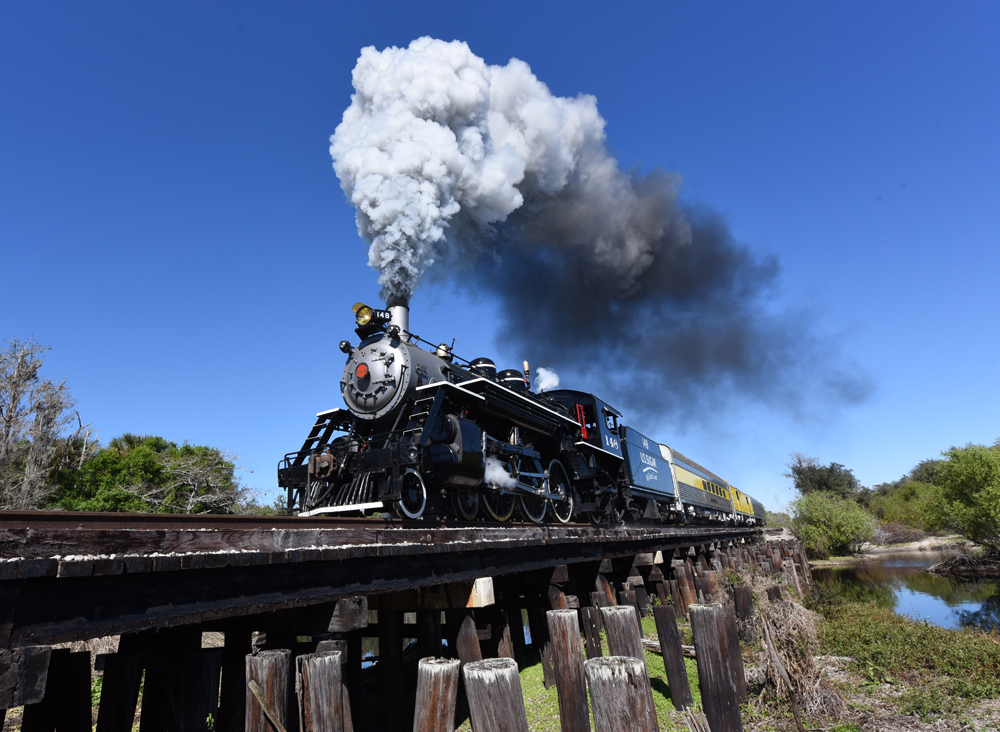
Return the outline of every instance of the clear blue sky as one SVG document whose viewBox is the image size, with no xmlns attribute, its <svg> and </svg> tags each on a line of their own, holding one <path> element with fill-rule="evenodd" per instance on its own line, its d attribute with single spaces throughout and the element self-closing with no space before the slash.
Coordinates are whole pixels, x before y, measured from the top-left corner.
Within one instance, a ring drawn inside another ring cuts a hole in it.
<svg viewBox="0 0 1000 732">
<path fill-rule="evenodd" d="M 594 94 L 607 125 L 608 143 L 624 167 L 681 173 L 683 200 L 720 211 L 737 238 L 755 252 L 777 256 L 782 269 L 773 309 L 808 312 L 811 327 L 873 384 L 872 395 L 859 405 L 824 404 L 799 417 L 776 405 L 732 398 L 711 414 L 673 415 L 639 429 L 678 448 L 773 506 L 792 498 L 783 467 L 792 451 L 846 464 L 866 486 L 896 478 L 920 460 L 966 442 L 991 443 L 1000 435 L 997 332 L 1000 211 L 1000 4 L 907 2 L 574 4 L 532 3 L 4 3 L 0 8 L 0 339 L 33 337 L 51 347 L 44 374 L 67 380 L 81 412 L 106 441 L 126 430 L 233 449 L 253 471 L 247 485 L 271 489 L 278 458 L 299 445 L 316 411 L 339 405 L 340 339 L 353 337 L 350 306 L 356 301 L 378 302 L 378 286 L 331 163 L 327 143 L 351 97 L 351 70 L 363 46 L 405 45 L 421 35 L 463 40 L 490 64 L 520 57 L 558 95 Z M 474 352 L 514 364 L 532 355 L 505 353 L 486 309 L 470 307 L 448 287 L 421 290 L 413 303 L 412 329 L 431 340 L 456 339 Z M 600 384 L 565 384 L 600 393 Z"/>
</svg>

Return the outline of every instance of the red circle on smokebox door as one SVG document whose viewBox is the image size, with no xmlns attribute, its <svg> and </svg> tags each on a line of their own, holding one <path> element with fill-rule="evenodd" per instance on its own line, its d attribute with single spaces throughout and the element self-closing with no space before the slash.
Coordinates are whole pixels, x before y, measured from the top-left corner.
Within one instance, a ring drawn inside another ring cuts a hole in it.
<svg viewBox="0 0 1000 732">
<path fill-rule="evenodd" d="M 356 370 L 356 374 L 358 378 L 365 378 L 368 374 L 369 370 L 366 364 L 360 364 Z"/>
</svg>

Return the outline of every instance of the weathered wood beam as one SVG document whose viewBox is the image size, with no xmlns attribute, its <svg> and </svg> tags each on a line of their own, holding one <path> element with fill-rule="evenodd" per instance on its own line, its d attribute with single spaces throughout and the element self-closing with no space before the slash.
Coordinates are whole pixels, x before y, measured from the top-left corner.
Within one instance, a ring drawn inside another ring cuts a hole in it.
<svg viewBox="0 0 1000 732">
<path fill-rule="evenodd" d="M 52 649 L 48 646 L 28 646 L 12 650 L 0 649 L 0 708 L 5 710 L 17 706 L 36 703 L 42 699 L 44 695 Z"/>
<path fill-rule="evenodd" d="M 551 567 L 625 557 L 619 564 L 629 565 L 643 548 L 663 547 L 670 530 L 623 530 L 543 527 L 521 530 L 465 529 L 464 541 L 443 541 L 440 533 L 454 539 L 456 534 L 408 529 L 354 530 L 350 535 L 318 529 L 245 532 L 246 536 L 226 538 L 212 535 L 235 532 L 130 532 L 144 534 L 187 534 L 168 543 L 163 536 L 151 544 L 176 551 L 216 542 L 229 548 L 259 542 L 268 548 L 337 540 L 382 541 L 386 543 L 259 552 L 243 551 L 204 555 L 130 557 L 73 561 L 42 558 L 0 563 L 7 577 L 27 577 L 31 580 L 10 579 L 18 594 L 16 605 L 0 606 L 0 631 L 6 627 L 7 647 L 44 644 L 192 624 L 220 622 L 230 618 L 332 603 L 347 597 L 369 596 L 514 574 L 553 572 Z M 81 548 L 61 532 L 45 550 Z M 0 580 L 0 590 L 13 587 Z"/>
</svg>

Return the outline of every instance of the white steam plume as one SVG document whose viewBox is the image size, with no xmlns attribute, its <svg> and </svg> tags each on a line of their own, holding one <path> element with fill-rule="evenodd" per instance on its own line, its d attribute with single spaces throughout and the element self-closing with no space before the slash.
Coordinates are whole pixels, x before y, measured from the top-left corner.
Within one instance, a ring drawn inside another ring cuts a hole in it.
<svg viewBox="0 0 1000 732">
<path fill-rule="evenodd" d="M 544 367 L 539 367 L 537 371 L 536 386 L 539 392 L 544 392 L 554 389 L 559 386 L 560 380 L 558 375 L 554 370 Z"/>
<path fill-rule="evenodd" d="M 556 97 L 532 73 L 527 64 L 514 58 L 505 66 L 489 66 L 461 41 L 445 42 L 425 37 L 413 41 L 408 48 L 363 49 L 353 73 L 354 96 L 331 140 L 333 163 L 347 197 L 356 206 L 359 234 L 370 243 L 369 262 L 377 271 L 386 301 L 407 301 L 426 271 L 437 262 L 446 265 L 472 261 L 499 225 L 518 209 L 525 209 L 544 229 L 543 209 L 552 207 L 559 218 L 577 208 L 581 214 L 580 231 L 556 245 L 582 247 L 597 264 L 614 269 L 625 292 L 650 261 L 650 238 L 661 236 L 670 217 L 644 215 L 641 197 L 604 148 L 604 124 L 593 96 Z"/>
</svg>

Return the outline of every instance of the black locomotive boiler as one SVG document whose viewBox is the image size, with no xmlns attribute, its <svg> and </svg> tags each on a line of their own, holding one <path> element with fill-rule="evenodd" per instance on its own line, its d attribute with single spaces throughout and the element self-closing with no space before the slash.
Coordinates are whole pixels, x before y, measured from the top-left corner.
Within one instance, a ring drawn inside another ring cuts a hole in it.
<svg viewBox="0 0 1000 732">
<path fill-rule="evenodd" d="M 623 520 L 679 523 L 762 524 L 764 506 L 689 459 L 620 423 L 622 414 L 589 393 L 566 390 L 532 393 L 527 369 L 497 371 L 495 363 L 487 358 L 460 360 L 445 343 L 436 347 L 409 332 L 408 307 L 399 304 L 380 311 L 359 303 L 353 306 L 360 343 L 340 342 L 347 359 L 339 386 L 347 408 L 322 411 L 300 450 L 287 454 L 278 466 L 278 483 L 287 490 L 288 507 L 301 515 L 348 514 L 393 510 L 403 519 L 427 517 L 504 522 L 519 516 L 534 523 L 550 520 L 566 523 L 585 517 L 595 523 L 620 524 Z"/>
</svg>

